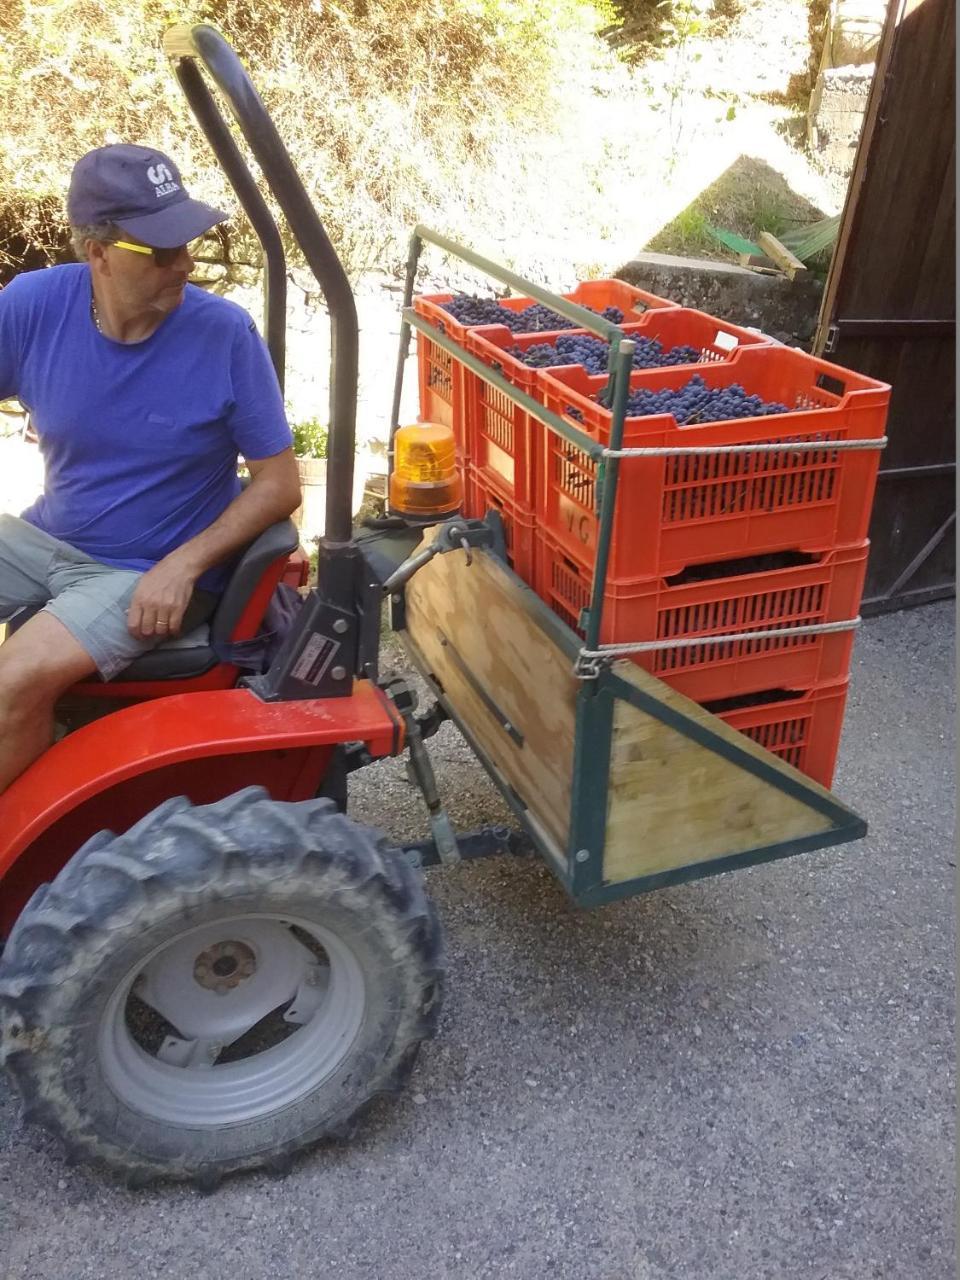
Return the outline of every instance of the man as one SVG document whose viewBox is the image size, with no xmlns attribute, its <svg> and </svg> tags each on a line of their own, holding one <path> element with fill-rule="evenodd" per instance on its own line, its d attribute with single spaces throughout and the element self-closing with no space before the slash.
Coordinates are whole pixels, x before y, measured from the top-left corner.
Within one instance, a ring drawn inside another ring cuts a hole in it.
<svg viewBox="0 0 960 1280">
<path fill-rule="evenodd" d="M 0 622 L 27 606 L 38 611 L 0 647 L 0 792 L 52 742 L 54 703 L 72 684 L 97 672 L 108 681 L 140 654 L 210 617 L 236 553 L 297 507 L 301 492 L 280 390 L 265 346 L 242 308 L 187 283 L 193 264 L 189 244 L 227 216 L 189 197 L 173 160 L 150 147 L 115 145 L 93 150 L 75 165 L 68 194 L 68 215 L 80 263 L 20 275 L 0 292 L 0 399 L 17 396 L 29 411 L 45 462 L 45 493 L 20 518 L 0 515 Z M 242 492 L 237 478 L 237 455 L 244 456 L 252 481 Z"/>
</svg>

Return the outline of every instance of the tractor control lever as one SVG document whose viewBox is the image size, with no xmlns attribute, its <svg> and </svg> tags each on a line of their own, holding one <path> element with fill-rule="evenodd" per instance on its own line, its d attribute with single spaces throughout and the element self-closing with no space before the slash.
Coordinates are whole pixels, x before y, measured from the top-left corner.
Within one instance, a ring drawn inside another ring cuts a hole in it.
<svg viewBox="0 0 960 1280">
<path fill-rule="evenodd" d="M 407 558 L 383 584 L 384 594 L 390 594 L 406 583 L 415 573 L 436 555 L 461 549 L 465 552 L 467 565 L 472 564 L 472 547 L 493 546 L 495 538 L 494 532 L 484 521 L 455 517 L 437 526 L 434 541 Z"/>
</svg>

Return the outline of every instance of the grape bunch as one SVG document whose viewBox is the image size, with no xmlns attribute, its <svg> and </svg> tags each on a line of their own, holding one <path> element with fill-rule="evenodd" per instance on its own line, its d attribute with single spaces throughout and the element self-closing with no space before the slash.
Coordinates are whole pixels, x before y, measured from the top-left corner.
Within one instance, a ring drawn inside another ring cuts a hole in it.
<svg viewBox="0 0 960 1280">
<path fill-rule="evenodd" d="M 577 323 L 567 319 L 542 304 L 536 303 L 514 314 L 514 321 L 508 326 L 516 333 L 534 333 L 578 328 Z M 620 309 L 610 306 L 599 312 L 589 306 L 584 308 L 615 324 L 621 324 L 624 317 Z"/>
<path fill-rule="evenodd" d="M 787 405 L 777 402 L 765 402 L 759 396 L 748 394 L 740 384 L 717 388 L 709 388 L 700 375 L 695 375 L 679 389 L 636 389 L 629 394 L 627 405 L 627 416 L 636 417 L 670 413 L 679 424 L 719 422 L 733 419 L 763 416 L 789 412 Z"/>
<path fill-rule="evenodd" d="M 577 328 L 576 323 L 566 319 L 542 304 L 536 303 L 520 311 L 516 311 L 503 307 L 494 299 L 486 299 L 471 295 L 460 294 L 440 305 L 464 326 L 471 327 L 482 325 L 504 325 L 516 333 L 533 333 Z M 622 311 L 614 307 L 606 307 L 602 313 L 603 318 L 619 325 L 624 319 Z M 601 314 L 588 307 L 595 314 Z"/>
<path fill-rule="evenodd" d="M 579 336 L 559 336 L 553 344 L 547 343 L 536 344 L 524 350 L 516 346 L 507 349 L 508 353 L 530 367 L 540 368 L 573 364 L 582 365 L 589 374 L 601 374 L 608 370 L 609 344 L 599 339 L 585 335 Z M 637 338 L 632 364 L 634 368 L 650 368 L 695 363 L 701 359 L 700 350 L 689 346 L 676 346 L 666 351 L 657 339 Z"/>
<path fill-rule="evenodd" d="M 505 325 L 509 328 L 518 314 L 502 307 L 496 300 L 461 294 L 440 305 L 464 326 L 470 327 L 482 325 Z"/>
<path fill-rule="evenodd" d="M 669 367 L 683 364 L 698 363 L 702 358 L 701 350 L 687 345 L 677 345 L 665 351 L 658 339 L 636 339 L 637 346 L 633 359 L 633 367 L 640 368 Z"/>
</svg>

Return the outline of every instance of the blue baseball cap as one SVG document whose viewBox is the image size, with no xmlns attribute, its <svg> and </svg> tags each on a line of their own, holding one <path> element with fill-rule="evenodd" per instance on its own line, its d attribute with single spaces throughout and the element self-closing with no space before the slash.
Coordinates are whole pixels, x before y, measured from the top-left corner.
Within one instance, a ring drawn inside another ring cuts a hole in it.
<svg viewBox="0 0 960 1280">
<path fill-rule="evenodd" d="M 68 217 L 71 224 L 77 226 L 112 223 L 154 248 L 174 248 L 194 240 L 215 225 L 227 219 L 229 215 L 190 197 L 184 188 L 179 170 L 170 158 L 158 150 L 131 144 L 114 144 L 91 150 L 77 162 L 72 173 L 67 202 Z"/>
</svg>

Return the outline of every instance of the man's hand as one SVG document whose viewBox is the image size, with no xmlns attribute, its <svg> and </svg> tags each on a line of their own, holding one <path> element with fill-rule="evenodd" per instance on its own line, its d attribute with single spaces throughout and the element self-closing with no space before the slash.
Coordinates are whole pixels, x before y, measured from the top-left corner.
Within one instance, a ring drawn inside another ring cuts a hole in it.
<svg viewBox="0 0 960 1280">
<path fill-rule="evenodd" d="M 208 569 L 223 562 L 246 547 L 265 529 L 294 510 L 301 498 L 297 465 L 291 447 L 279 454 L 260 460 L 246 459 L 252 479 L 248 487 L 237 496 L 213 524 L 172 552 L 143 575 L 134 593 L 128 613 L 128 628 L 135 637 L 145 639 L 172 637 L 178 633 L 196 583 Z"/>
<path fill-rule="evenodd" d="M 158 563 L 143 575 L 134 592 L 127 616 L 129 632 L 139 639 L 166 638 L 176 636 L 179 632 L 185 611 L 191 600 L 197 576 L 185 569 L 182 563 L 177 561 L 174 553 Z"/>
</svg>

